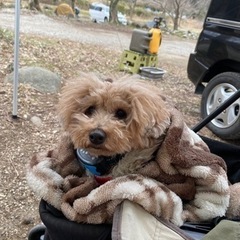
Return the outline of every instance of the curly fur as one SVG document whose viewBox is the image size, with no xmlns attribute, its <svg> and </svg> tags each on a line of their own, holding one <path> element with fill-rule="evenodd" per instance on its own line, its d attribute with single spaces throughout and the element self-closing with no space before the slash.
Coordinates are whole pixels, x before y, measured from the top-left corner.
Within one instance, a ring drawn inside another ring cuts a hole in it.
<svg viewBox="0 0 240 240">
<path fill-rule="evenodd" d="M 110 156 L 119 153 L 124 153 L 136 150 L 150 148 L 157 144 L 159 137 L 163 135 L 165 130 L 170 124 L 170 115 L 158 90 L 150 85 L 142 82 L 132 82 L 128 79 L 116 82 L 104 81 L 100 81 L 97 79 L 88 77 L 72 83 L 66 86 L 63 90 L 63 94 L 60 100 L 58 110 L 65 131 L 69 132 L 73 141 L 75 148 L 83 148 L 93 155 L 101 155 Z M 107 135 L 106 141 L 100 146 L 94 146 L 89 140 L 89 132 L 93 129 L 102 129 Z M 117 113 L 119 110 L 123 111 L 127 114 L 124 119 L 118 118 Z"/>
</svg>

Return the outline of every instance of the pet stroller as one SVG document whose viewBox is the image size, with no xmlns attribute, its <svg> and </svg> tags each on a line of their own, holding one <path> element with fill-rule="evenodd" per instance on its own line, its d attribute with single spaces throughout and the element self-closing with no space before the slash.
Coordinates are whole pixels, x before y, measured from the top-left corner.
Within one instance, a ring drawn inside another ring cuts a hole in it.
<svg viewBox="0 0 240 240">
<path fill-rule="evenodd" d="M 78 223 L 69 221 L 63 214 L 63 213 L 53 207 L 43 200 L 40 200 L 39 211 L 43 223 L 31 229 L 28 236 L 28 240 L 65 240 L 69 239 L 76 240 L 108 240 L 112 239 L 113 229 L 115 226 L 111 224 L 102 224 L 98 225 L 90 224 L 78 224 Z M 240 160 L 239 162 L 240 147 L 210 139 L 206 137 L 201 136 L 203 140 L 208 146 L 211 152 L 221 157 L 225 160 L 228 170 L 227 174 L 230 183 L 240 182 Z M 217 217 L 210 222 L 202 223 L 195 223 L 187 222 L 180 228 L 174 227 L 172 224 L 161 222 L 170 230 L 178 234 L 179 238 L 168 238 L 164 237 L 158 239 L 173 239 L 200 240 L 210 232 L 216 228 L 216 226 L 223 222 L 224 217 Z M 197 132 L 240 97 L 240 90 L 239 90 L 234 94 L 225 102 L 205 119 L 198 124 L 193 129 L 193 131 Z M 213 235 L 214 237 L 208 239 L 217 239 L 220 235 Z M 240 222 L 240 219 L 228 219 L 232 220 Z M 235 238 L 227 238 L 230 239 L 239 239 L 234 234 Z M 231 231 L 228 234 L 233 234 Z M 220 237 L 222 239 L 221 234 Z"/>
</svg>

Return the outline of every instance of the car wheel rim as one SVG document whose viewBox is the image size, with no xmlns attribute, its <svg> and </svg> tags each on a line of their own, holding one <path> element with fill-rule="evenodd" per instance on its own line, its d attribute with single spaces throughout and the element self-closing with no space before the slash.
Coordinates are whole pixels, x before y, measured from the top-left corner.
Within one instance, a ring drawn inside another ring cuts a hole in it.
<svg viewBox="0 0 240 240">
<path fill-rule="evenodd" d="M 206 107 L 207 115 L 208 115 L 217 108 L 232 95 L 238 90 L 233 86 L 233 85 L 225 83 L 217 85 L 215 88 L 213 88 L 209 95 L 207 100 Z M 239 99 L 236 101 L 221 113 L 214 119 L 210 122 L 213 124 L 217 127 L 220 128 L 227 128 L 233 125 L 238 119 L 240 115 L 240 110 L 239 112 L 240 105 L 240 101 Z"/>
</svg>

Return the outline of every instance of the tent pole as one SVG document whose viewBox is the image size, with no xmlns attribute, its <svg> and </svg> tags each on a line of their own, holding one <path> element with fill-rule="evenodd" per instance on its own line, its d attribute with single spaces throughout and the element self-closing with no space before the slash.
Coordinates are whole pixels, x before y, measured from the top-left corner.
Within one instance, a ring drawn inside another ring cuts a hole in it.
<svg viewBox="0 0 240 240">
<path fill-rule="evenodd" d="M 13 109 L 12 116 L 13 118 L 17 118 L 17 111 L 18 93 L 18 71 L 19 63 L 18 65 L 19 51 L 19 36 L 20 10 L 20 0 L 15 0 L 15 32 L 14 51 L 14 72 L 13 91 Z"/>
</svg>

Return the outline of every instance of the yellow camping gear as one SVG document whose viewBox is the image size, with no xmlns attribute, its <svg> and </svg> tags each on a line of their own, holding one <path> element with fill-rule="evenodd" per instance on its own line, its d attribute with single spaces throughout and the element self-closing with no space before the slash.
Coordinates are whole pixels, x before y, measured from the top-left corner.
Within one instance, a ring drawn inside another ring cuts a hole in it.
<svg viewBox="0 0 240 240">
<path fill-rule="evenodd" d="M 152 28 L 149 32 L 150 36 L 151 34 L 151 39 L 149 43 L 149 47 L 148 52 L 151 54 L 157 54 L 160 46 L 161 45 L 162 35 L 161 30 L 158 28 Z"/>
<path fill-rule="evenodd" d="M 66 4 L 67 3 L 63 3 L 59 5 L 58 5 L 55 11 L 55 14 L 58 15 L 62 15 L 70 17 L 70 16 L 74 17 L 74 13 L 73 10 L 70 5 Z"/>
</svg>

